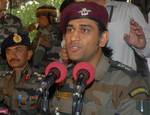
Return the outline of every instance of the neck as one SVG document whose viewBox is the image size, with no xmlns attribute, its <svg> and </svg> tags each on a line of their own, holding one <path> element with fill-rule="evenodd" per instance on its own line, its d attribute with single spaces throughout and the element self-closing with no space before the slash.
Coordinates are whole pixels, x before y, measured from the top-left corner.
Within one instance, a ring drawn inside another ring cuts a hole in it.
<svg viewBox="0 0 150 115">
<path fill-rule="evenodd" d="M 15 71 L 16 75 L 19 75 L 21 71 L 22 72 L 24 70 L 27 65 L 26 63 L 26 65 L 20 68 L 14 68 L 13 70 Z"/>
<path fill-rule="evenodd" d="M 101 58 L 101 57 L 103 54 L 101 49 L 99 49 L 94 57 L 90 60 L 89 61 L 90 65 L 91 63 L 96 70 L 96 67 L 98 63 Z"/>
</svg>

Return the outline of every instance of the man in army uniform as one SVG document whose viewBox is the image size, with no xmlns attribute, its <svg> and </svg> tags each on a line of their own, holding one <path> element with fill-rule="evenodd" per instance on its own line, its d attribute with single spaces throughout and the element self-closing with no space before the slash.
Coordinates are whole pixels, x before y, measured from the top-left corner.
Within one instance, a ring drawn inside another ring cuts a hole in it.
<svg viewBox="0 0 150 115">
<path fill-rule="evenodd" d="M 11 14 L 7 13 L 6 14 L 6 10 L 8 5 L 8 0 L 0 0 L 0 46 L 2 42 L 5 38 L 7 38 L 11 33 L 16 32 L 18 32 L 18 30 L 21 30 L 22 26 L 21 20 L 17 17 Z M 5 70 L 5 66 L 7 65 L 3 59 L 2 59 L 0 55 L 0 69 Z M 1 56 L 1 52 L 0 54 Z M 7 70 L 7 67 L 6 68 Z"/>
<path fill-rule="evenodd" d="M 59 30 L 58 23 L 56 19 L 57 17 L 56 8 L 51 6 L 47 6 L 45 5 L 40 7 L 36 10 L 37 22 L 38 23 L 31 24 L 28 28 L 29 32 L 30 31 L 34 29 L 38 30 L 37 31 L 37 34 L 33 41 L 33 47 L 34 51 L 33 60 L 33 66 L 41 66 L 41 62 L 46 61 L 44 60 L 52 61 L 58 59 L 59 59 L 59 54 L 61 39 L 61 34 Z"/>
<path fill-rule="evenodd" d="M 12 70 L 12 71 L 5 73 L 5 75 L 0 75 L 0 96 L 1 104 L 6 104 L 11 111 L 12 113 L 10 114 L 24 115 L 38 115 L 36 114 L 39 109 L 39 102 L 38 104 L 39 95 L 36 91 L 37 86 L 38 88 L 40 83 L 39 80 L 40 79 L 44 77 L 44 75 L 40 74 L 36 71 L 32 69 L 29 65 L 28 61 L 30 60 L 32 56 L 32 52 L 30 44 L 30 40 L 27 34 L 21 33 L 14 33 L 16 34 L 12 34 L 5 39 L 2 43 L 2 47 L 1 50 L 3 58 L 7 60 L 8 63 Z"/>
<path fill-rule="evenodd" d="M 140 77 L 136 77 L 137 74 L 133 70 L 126 66 L 118 62 L 115 62 L 109 58 L 111 54 L 111 50 L 106 47 L 108 40 L 108 30 L 107 32 L 108 15 L 107 11 L 104 7 L 91 2 L 74 2 L 65 7 L 61 13 L 60 21 L 61 29 L 64 35 L 65 45 L 66 51 L 69 59 L 75 63 L 82 62 L 86 62 L 90 63 L 94 67 L 96 71 L 93 83 L 85 89 L 85 92 L 83 96 L 83 108 L 81 113 L 78 113 L 78 115 L 138 115 L 142 115 L 145 110 L 140 102 L 147 101 L 149 98 L 149 94 L 148 89 L 144 81 Z M 54 97 L 51 103 L 51 110 L 55 110 L 55 113 L 62 115 L 68 115 L 75 114 L 72 112 L 73 98 L 74 97 L 73 92 L 76 85 L 72 80 L 71 76 L 68 76 L 67 80 L 62 86 L 58 88 Z"/>
</svg>

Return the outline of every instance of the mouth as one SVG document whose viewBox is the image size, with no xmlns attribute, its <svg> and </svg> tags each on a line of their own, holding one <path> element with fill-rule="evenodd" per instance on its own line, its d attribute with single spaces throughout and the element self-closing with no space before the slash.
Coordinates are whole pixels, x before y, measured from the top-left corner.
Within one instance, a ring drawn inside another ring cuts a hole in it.
<svg viewBox="0 0 150 115">
<path fill-rule="evenodd" d="M 75 44 L 76 45 L 73 44 L 68 47 L 69 51 L 73 52 L 77 52 L 81 50 L 81 47 L 79 45 Z"/>
</svg>

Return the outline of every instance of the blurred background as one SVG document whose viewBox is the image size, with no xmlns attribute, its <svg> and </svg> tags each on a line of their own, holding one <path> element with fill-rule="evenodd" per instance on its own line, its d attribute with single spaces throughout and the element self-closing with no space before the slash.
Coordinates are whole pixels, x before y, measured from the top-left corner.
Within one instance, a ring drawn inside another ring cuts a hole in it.
<svg viewBox="0 0 150 115">
<path fill-rule="evenodd" d="M 36 18 L 35 13 L 36 8 L 37 8 L 42 5 L 47 4 L 55 7 L 59 10 L 61 3 L 65 0 L 9 0 L 10 2 L 9 6 L 7 10 L 7 12 L 8 12 L 17 16 L 21 19 L 23 24 L 25 27 L 29 25 L 34 22 L 35 22 Z M 150 0 L 117 0 L 115 1 L 120 1 L 129 2 L 134 4 L 137 5 L 142 12 L 144 16 L 146 21 L 148 21 L 148 15 L 147 15 L 150 9 Z M 31 36 L 31 40 L 32 39 L 32 35 L 33 37 L 35 32 L 32 32 L 30 36 Z M 59 11 L 58 14 L 59 16 Z"/>
</svg>

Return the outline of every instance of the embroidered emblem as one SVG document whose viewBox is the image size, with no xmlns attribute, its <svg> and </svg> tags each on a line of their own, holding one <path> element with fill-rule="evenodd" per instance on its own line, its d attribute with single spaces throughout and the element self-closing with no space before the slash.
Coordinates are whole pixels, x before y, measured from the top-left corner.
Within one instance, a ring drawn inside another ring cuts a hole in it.
<svg viewBox="0 0 150 115">
<path fill-rule="evenodd" d="M 85 8 L 81 8 L 83 9 L 78 12 L 82 15 L 80 16 L 85 16 L 90 15 L 88 14 L 92 11 Z"/>
<path fill-rule="evenodd" d="M 17 43 L 21 42 L 22 41 L 22 37 L 20 35 L 16 34 L 14 34 L 13 39 L 14 42 Z"/>
</svg>

